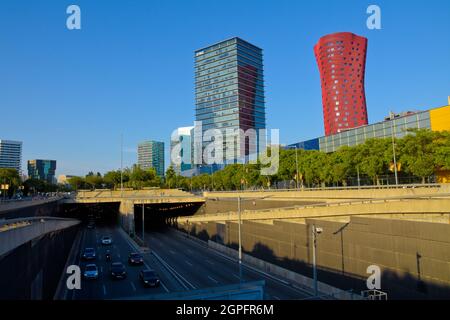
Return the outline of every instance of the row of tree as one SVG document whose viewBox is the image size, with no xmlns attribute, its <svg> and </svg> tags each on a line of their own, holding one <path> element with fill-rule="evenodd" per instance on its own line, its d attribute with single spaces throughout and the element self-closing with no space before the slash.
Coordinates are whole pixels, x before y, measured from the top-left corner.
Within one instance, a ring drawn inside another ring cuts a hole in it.
<svg viewBox="0 0 450 320">
<path fill-rule="evenodd" d="M 177 175 L 173 168 L 169 167 L 164 178 L 159 177 L 154 169 L 144 170 L 136 165 L 123 171 L 122 176 L 120 170 L 107 172 L 104 176 L 90 172 L 86 177 L 76 177 L 69 179 L 73 189 L 112 188 L 120 188 L 121 180 L 124 187 L 140 188 L 145 187 L 157 187 L 180 188 L 187 190 L 231 190 L 272 187 L 281 181 L 288 181 L 303 187 L 348 185 L 350 178 L 358 175 L 368 178 L 374 184 L 379 184 L 381 175 L 393 175 L 394 170 L 393 157 L 394 148 L 391 139 L 386 139 L 369 139 L 363 144 L 351 147 L 343 147 L 333 153 L 326 153 L 318 151 L 292 150 L 280 150 L 279 167 L 277 174 L 270 176 L 264 176 L 260 174 L 261 164 L 240 164 L 228 165 L 224 169 L 211 174 L 203 174 L 190 178 Z M 395 140 L 395 151 L 399 176 L 405 175 L 419 177 L 424 184 L 427 178 L 442 170 L 450 170 L 450 132 L 435 132 L 428 130 L 415 130 L 403 138 Z"/>
</svg>

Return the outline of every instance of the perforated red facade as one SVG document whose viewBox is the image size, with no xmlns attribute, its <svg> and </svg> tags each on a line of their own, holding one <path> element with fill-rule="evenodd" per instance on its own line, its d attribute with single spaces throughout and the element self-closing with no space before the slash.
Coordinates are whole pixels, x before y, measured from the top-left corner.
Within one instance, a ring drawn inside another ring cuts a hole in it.
<svg viewBox="0 0 450 320">
<path fill-rule="evenodd" d="M 365 68 L 367 45 L 367 39 L 348 32 L 342 32 L 323 36 L 314 47 L 314 51 L 320 74 L 322 91 L 322 95 L 325 135 L 329 135 L 344 131 L 353 128 L 368 124 L 368 119 L 364 86 Z"/>
</svg>

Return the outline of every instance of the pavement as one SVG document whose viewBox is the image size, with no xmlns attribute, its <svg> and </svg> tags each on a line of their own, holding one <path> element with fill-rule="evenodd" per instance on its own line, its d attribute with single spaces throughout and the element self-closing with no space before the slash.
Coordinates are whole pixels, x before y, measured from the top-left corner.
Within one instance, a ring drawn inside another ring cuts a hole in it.
<svg viewBox="0 0 450 320">
<path fill-rule="evenodd" d="M 82 273 L 86 264 L 95 262 L 99 269 L 99 278 L 95 280 L 82 279 L 80 290 L 67 291 L 64 295 L 66 299 L 80 300 L 131 299 L 142 295 L 170 293 L 198 289 L 203 289 L 240 283 L 239 269 L 237 261 L 212 249 L 208 248 L 207 244 L 197 239 L 192 239 L 177 231 L 170 229 L 149 232 L 145 232 L 145 241 L 150 250 L 143 252 L 145 266 L 129 266 L 128 261 L 128 255 L 132 252 L 140 251 L 140 249 L 120 227 L 104 227 L 98 226 L 93 229 L 85 228 L 81 230 L 79 251 L 70 263 L 79 265 Z M 292 285 L 286 281 L 264 273 L 247 266 L 242 267 L 242 282 L 265 280 L 265 300 L 289 300 L 304 299 L 310 297 L 310 293 L 304 289 Z M 147 288 L 143 286 L 139 278 L 139 272 L 146 267 L 155 270 L 162 284 L 156 288 Z M 110 263 L 120 261 L 127 267 L 127 277 L 122 280 L 115 280 L 110 277 Z M 87 247 L 95 248 L 97 256 L 94 262 L 80 260 L 81 253 Z M 112 245 L 102 245 L 100 239 L 106 235 L 111 236 L 113 240 Z M 112 256 L 111 261 L 106 261 L 105 254 L 109 248 Z"/>
<path fill-rule="evenodd" d="M 212 249 L 208 248 L 207 244 L 200 241 L 192 239 L 181 233 L 170 229 L 163 230 L 165 231 L 149 232 L 145 233 L 145 241 L 152 252 L 161 258 L 174 269 L 179 276 L 186 281 L 187 286 L 193 289 L 202 289 L 210 287 L 236 284 L 240 282 L 238 261 L 223 255 Z M 247 266 L 243 266 L 242 271 L 242 281 L 252 281 L 265 280 L 266 284 L 265 289 L 265 299 L 272 300 L 287 300 L 304 299 L 311 296 L 309 292 L 302 288 L 296 287 L 285 280 L 261 272 Z"/>
<path fill-rule="evenodd" d="M 127 239 L 118 227 L 97 227 L 93 229 L 82 229 L 80 251 L 89 246 L 95 248 L 97 256 L 95 261 L 84 261 L 80 259 L 81 251 L 76 257 L 74 263 L 80 266 L 82 273 L 86 264 L 95 263 L 99 269 L 99 278 L 95 280 L 90 280 L 82 279 L 81 290 L 73 290 L 68 296 L 69 299 L 80 300 L 92 300 L 115 299 L 123 297 L 129 297 L 138 296 L 151 293 L 159 294 L 177 290 L 177 286 L 161 272 L 160 266 L 156 265 L 152 259 L 145 257 L 145 266 L 132 266 L 128 264 L 128 255 L 132 252 L 136 252 L 137 250 L 131 241 Z M 158 288 L 148 288 L 144 287 L 139 278 L 139 272 L 146 268 L 151 268 L 160 276 L 161 284 Z M 110 277 L 110 266 L 112 262 L 122 262 L 125 266 L 127 270 L 127 278 L 120 280 L 115 280 Z M 113 242 L 111 245 L 102 245 L 100 239 L 106 235 L 112 236 Z M 112 257 L 111 261 L 106 261 L 105 254 L 109 249 Z"/>
</svg>

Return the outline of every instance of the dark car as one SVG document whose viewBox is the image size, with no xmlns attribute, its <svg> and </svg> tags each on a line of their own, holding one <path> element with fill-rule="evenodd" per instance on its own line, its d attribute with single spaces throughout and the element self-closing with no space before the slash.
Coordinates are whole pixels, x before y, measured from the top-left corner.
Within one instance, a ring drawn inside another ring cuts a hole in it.
<svg viewBox="0 0 450 320">
<path fill-rule="evenodd" d="M 122 279 L 126 278 L 127 274 L 125 266 L 120 262 L 113 262 L 111 265 L 111 277 L 115 279 Z"/>
<path fill-rule="evenodd" d="M 85 248 L 82 254 L 82 259 L 87 260 L 94 260 L 96 257 L 96 253 L 94 248 Z"/>
<path fill-rule="evenodd" d="M 140 265 L 144 264 L 144 261 L 142 255 L 138 253 L 130 253 L 128 260 L 129 264 L 134 265 Z"/>
<path fill-rule="evenodd" d="M 145 269 L 147 270 L 142 270 L 139 275 L 140 278 L 143 283 L 144 286 L 149 287 L 157 287 L 160 285 L 160 281 L 158 277 L 155 272 L 156 271 Z"/>
</svg>

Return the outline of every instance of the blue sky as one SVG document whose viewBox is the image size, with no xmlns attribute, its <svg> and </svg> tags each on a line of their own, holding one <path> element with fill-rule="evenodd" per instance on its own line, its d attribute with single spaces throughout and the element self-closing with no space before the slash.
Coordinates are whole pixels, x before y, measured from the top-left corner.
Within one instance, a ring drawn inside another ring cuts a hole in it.
<svg viewBox="0 0 450 320">
<path fill-rule="evenodd" d="M 238 36 L 264 49 L 267 120 L 268 128 L 280 128 L 280 143 L 291 143 L 320 136 L 324 134 L 321 100 L 320 80 L 312 48 L 321 36 L 332 32 L 349 31 L 369 38 L 366 71 L 366 92 L 369 122 L 380 121 L 390 111 L 420 110 L 445 105 L 450 91 L 450 0 L 406 1 L 369 1 L 357 0 L 337 1 L 229 0 L 196 0 L 62 1 L 1 0 L 0 5 L 0 138 L 23 141 L 23 169 L 27 159 L 42 158 L 57 159 L 57 174 L 84 174 L 91 170 L 103 172 L 120 167 L 120 134 L 124 135 L 124 164 L 130 165 L 136 162 L 136 147 L 138 142 L 148 139 L 161 140 L 168 144 L 172 130 L 178 127 L 192 125 L 194 118 L 194 50 L 233 36 Z M 82 30 L 69 31 L 66 27 L 66 7 L 75 3 L 81 7 Z M 366 26 L 366 9 L 371 4 L 379 4 L 382 14 L 382 30 L 369 30 Z M 166 149 L 166 164 L 169 159 Z"/>
</svg>

